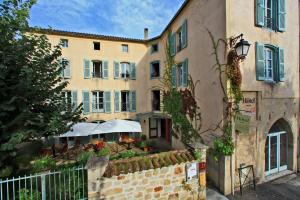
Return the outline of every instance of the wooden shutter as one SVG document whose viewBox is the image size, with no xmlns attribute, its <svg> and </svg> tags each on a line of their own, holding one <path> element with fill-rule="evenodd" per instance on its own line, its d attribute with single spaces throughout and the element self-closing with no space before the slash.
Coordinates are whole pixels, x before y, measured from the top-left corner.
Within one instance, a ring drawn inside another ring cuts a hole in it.
<svg viewBox="0 0 300 200">
<path fill-rule="evenodd" d="M 265 62 L 264 49 L 264 45 L 260 43 L 257 42 L 256 45 L 256 76 L 257 80 L 262 81 L 260 80 L 265 80 L 265 71 L 264 73 L 265 66 Z"/>
<path fill-rule="evenodd" d="M 278 17 L 277 21 L 278 25 L 278 31 L 284 32 L 286 28 L 286 21 L 285 17 L 286 13 L 286 7 L 285 0 L 278 0 Z"/>
<path fill-rule="evenodd" d="M 279 81 L 283 82 L 285 80 L 285 76 L 284 63 L 284 49 L 280 48 L 279 47 L 278 56 L 278 67 L 279 77 Z"/>
<path fill-rule="evenodd" d="M 85 59 L 84 60 L 84 77 L 85 79 L 89 79 L 90 77 L 90 61 Z"/>
<path fill-rule="evenodd" d="M 172 80 L 171 79 L 172 83 L 172 86 L 175 87 L 177 86 L 177 69 L 176 65 L 173 65 L 172 67 L 172 71 L 171 74 L 172 72 L 171 76 Z"/>
<path fill-rule="evenodd" d="M 114 78 L 117 79 L 120 77 L 120 66 L 119 62 L 115 61 L 114 62 Z"/>
<path fill-rule="evenodd" d="M 185 59 L 185 60 L 182 65 L 182 72 L 181 77 L 182 75 L 181 79 L 182 83 L 181 81 L 181 86 L 186 87 L 187 87 L 188 83 L 188 59 Z"/>
<path fill-rule="evenodd" d="M 120 91 L 115 91 L 114 94 L 114 108 L 115 112 L 120 112 Z"/>
<path fill-rule="evenodd" d="M 129 96 L 130 100 L 130 110 L 131 112 L 135 112 L 136 110 L 136 91 L 130 91 L 130 98 Z"/>
<path fill-rule="evenodd" d="M 187 21 L 186 19 L 182 25 L 182 48 L 188 47 L 187 46 L 187 35 L 188 37 L 187 32 Z"/>
<path fill-rule="evenodd" d="M 256 25 L 262 27 L 265 25 L 265 0 L 256 0 Z"/>
<path fill-rule="evenodd" d="M 89 91 L 83 91 L 83 95 L 82 100 L 83 98 L 82 102 L 83 100 L 83 114 L 88 114 L 90 111 L 90 106 L 89 95 Z"/>
<path fill-rule="evenodd" d="M 172 33 L 174 34 L 171 34 L 169 40 L 169 44 L 170 52 L 171 56 L 174 56 L 176 53 L 176 33 Z"/>
<path fill-rule="evenodd" d="M 105 113 L 111 113 L 111 92 L 109 91 L 105 91 L 104 94 L 104 107 Z"/>
<path fill-rule="evenodd" d="M 78 102 L 77 91 L 72 91 L 72 106 L 75 110 L 76 109 L 78 105 L 77 100 Z"/>
<path fill-rule="evenodd" d="M 104 79 L 108 79 L 109 74 L 108 69 L 108 61 L 103 61 L 103 67 L 102 74 L 103 72 L 102 76 Z"/>
<path fill-rule="evenodd" d="M 130 63 L 130 79 L 135 80 L 136 78 L 136 67 L 135 63 Z"/>
</svg>

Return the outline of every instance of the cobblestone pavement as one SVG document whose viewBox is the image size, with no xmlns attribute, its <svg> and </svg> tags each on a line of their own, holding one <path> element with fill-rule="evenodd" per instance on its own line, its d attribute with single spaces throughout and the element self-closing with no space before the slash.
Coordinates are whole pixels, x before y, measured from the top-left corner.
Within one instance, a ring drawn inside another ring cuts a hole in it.
<svg viewBox="0 0 300 200">
<path fill-rule="evenodd" d="M 300 174 L 292 174 L 287 176 L 277 179 L 273 181 L 261 184 L 256 187 L 256 190 L 250 190 L 250 189 L 243 192 L 243 196 L 242 197 L 238 191 L 233 197 L 232 195 L 226 196 L 231 200 L 300 200 Z"/>
</svg>

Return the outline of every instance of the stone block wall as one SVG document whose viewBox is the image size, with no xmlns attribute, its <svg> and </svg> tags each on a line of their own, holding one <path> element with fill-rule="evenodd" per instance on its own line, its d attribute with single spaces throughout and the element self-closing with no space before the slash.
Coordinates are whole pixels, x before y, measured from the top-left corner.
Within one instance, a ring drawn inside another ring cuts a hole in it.
<svg viewBox="0 0 300 200">
<path fill-rule="evenodd" d="M 201 199 L 205 199 L 206 195 L 205 178 L 205 170 L 200 171 L 199 177 L 187 182 L 186 181 L 186 164 L 197 161 L 187 161 L 159 168 L 156 168 L 133 172 L 124 174 L 114 175 L 110 177 L 102 176 L 99 174 L 97 169 L 88 169 L 89 192 L 88 197 L 93 200 L 99 199 L 134 200 L 161 199 L 170 200 L 181 199 L 185 200 Z M 205 162 L 206 158 L 205 155 L 206 151 L 204 148 L 201 162 Z M 198 179 L 201 175 L 202 181 Z M 110 167 L 111 163 L 107 166 Z"/>
</svg>

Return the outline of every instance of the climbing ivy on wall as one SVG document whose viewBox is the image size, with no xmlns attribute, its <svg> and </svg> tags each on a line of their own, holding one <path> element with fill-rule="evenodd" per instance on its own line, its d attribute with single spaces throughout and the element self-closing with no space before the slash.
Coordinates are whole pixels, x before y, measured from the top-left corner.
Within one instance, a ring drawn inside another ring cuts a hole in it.
<svg viewBox="0 0 300 200">
<path fill-rule="evenodd" d="M 195 89 L 197 81 L 195 85 L 190 75 L 188 81 L 188 87 L 184 89 L 180 89 L 176 86 L 172 85 L 172 68 L 173 66 L 177 67 L 177 65 L 170 53 L 169 43 L 167 40 L 165 50 L 166 54 L 166 58 L 165 67 L 163 78 L 163 101 L 164 111 L 169 114 L 172 120 L 172 127 L 174 134 L 174 136 L 178 138 L 182 141 L 184 145 L 188 145 L 192 142 L 201 141 L 201 139 L 197 131 L 200 130 L 201 122 L 201 114 L 199 111 L 200 109 L 195 99 Z"/>
<path fill-rule="evenodd" d="M 217 160 L 220 156 L 224 155 L 228 156 L 233 154 L 235 148 L 232 136 L 232 125 L 235 115 L 239 112 L 239 108 L 238 103 L 242 100 L 243 96 L 241 88 L 242 77 L 239 64 L 242 58 L 238 57 L 238 56 L 233 48 L 234 42 L 234 38 L 225 39 L 218 39 L 216 42 L 210 30 L 208 32 L 210 37 L 213 45 L 213 54 L 215 58 L 216 62 L 214 66 L 219 73 L 220 84 L 223 91 L 224 96 L 223 101 L 224 101 L 226 110 L 224 119 L 223 120 L 223 125 L 222 129 L 223 133 L 222 137 L 215 140 L 214 143 L 214 156 Z M 218 54 L 219 48 L 221 44 L 224 45 L 224 50 L 227 55 L 226 63 L 221 63 Z M 223 84 L 222 77 L 224 73 L 227 81 L 229 82 L 228 86 L 228 90 L 225 90 L 226 87 Z"/>
</svg>

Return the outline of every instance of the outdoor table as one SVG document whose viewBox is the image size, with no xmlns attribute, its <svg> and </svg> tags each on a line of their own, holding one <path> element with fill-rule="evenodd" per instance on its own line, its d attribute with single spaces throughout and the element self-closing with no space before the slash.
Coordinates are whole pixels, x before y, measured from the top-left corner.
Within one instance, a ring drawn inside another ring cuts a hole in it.
<svg viewBox="0 0 300 200">
<path fill-rule="evenodd" d="M 135 140 L 131 138 L 124 138 L 123 137 L 122 142 L 128 145 L 127 149 L 130 149 L 130 145 L 135 142 Z"/>
</svg>

